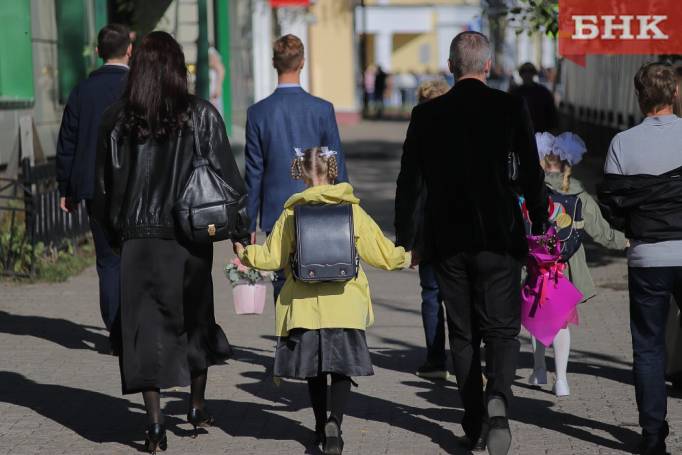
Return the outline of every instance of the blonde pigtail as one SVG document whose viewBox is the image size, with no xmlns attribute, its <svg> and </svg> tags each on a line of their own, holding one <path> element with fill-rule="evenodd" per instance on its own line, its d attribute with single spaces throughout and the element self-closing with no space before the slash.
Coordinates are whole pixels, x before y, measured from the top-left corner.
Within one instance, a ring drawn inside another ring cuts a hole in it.
<svg viewBox="0 0 682 455">
<path fill-rule="evenodd" d="M 299 180 L 303 179 L 302 158 L 295 158 L 292 163 L 291 168 L 291 175 L 294 180 Z"/>
<path fill-rule="evenodd" d="M 563 171 L 563 175 L 562 192 L 567 193 L 569 192 L 571 180 L 572 170 L 572 166 L 571 166 L 566 162 L 564 162 Z"/>
<path fill-rule="evenodd" d="M 338 176 L 338 164 L 335 156 L 332 156 L 328 158 L 327 163 L 327 172 L 330 183 L 331 183 L 335 182 Z"/>
</svg>

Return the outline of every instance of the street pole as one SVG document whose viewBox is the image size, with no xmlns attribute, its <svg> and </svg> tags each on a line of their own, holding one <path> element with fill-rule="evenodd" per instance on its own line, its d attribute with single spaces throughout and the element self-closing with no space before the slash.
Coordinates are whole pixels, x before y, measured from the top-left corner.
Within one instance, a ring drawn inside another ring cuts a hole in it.
<svg viewBox="0 0 682 455">
<path fill-rule="evenodd" d="M 360 45 L 360 74 L 361 88 L 363 96 L 363 105 L 362 114 L 363 118 L 367 117 L 369 113 L 368 110 L 369 102 L 368 95 L 365 84 L 365 73 L 367 69 L 367 20 L 365 0 L 360 0 L 362 28 L 362 32 L 359 41 Z"/>
<path fill-rule="evenodd" d="M 207 0 L 198 0 L 198 13 L 199 31 L 197 41 L 196 83 L 196 95 L 202 98 L 208 100 L 210 96 L 209 91 L 209 76 L 208 53 L 208 29 L 207 6 Z"/>
</svg>

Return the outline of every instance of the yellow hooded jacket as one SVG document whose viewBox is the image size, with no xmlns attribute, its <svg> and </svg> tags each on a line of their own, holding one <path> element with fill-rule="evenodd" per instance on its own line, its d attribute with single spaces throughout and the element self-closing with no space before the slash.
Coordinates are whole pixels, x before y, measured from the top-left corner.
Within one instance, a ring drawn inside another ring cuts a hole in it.
<svg viewBox="0 0 682 455">
<path fill-rule="evenodd" d="M 264 245 L 249 245 L 239 257 L 245 265 L 262 270 L 285 270 L 286 281 L 276 304 L 276 336 L 286 336 L 289 330 L 296 328 L 312 329 L 331 328 L 347 328 L 364 330 L 374 322 L 368 280 L 361 267 L 357 278 L 344 282 L 328 282 L 306 283 L 294 280 L 290 266 L 290 258 L 295 250 L 294 206 L 298 204 L 317 203 L 333 204 L 338 203 L 352 203 L 354 230 L 357 252 L 362 260 L 372 266 L 386 270 L 393 270 L 409 266 L 411 258 L 402 247 L 397 247 L 385 237 L 377 224 L 359 205 L 359 199 L 354 196 L 352 186 L 347 183 L 312 187 L 289 198 L 283 211 Z"/>
</svg>

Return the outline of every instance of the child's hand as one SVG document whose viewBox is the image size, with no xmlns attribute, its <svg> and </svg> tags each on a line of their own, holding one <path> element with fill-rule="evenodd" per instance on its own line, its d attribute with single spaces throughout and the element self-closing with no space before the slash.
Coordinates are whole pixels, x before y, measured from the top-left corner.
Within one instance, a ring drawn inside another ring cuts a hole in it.
<svg viewBox="0 0 682 455">
<path fill-rule="evenodd" d="M 245 250 L 245 247 L 239 242 L 234 242 L 233 245 L 233 249 L 234 253 L 238 256 L 241 256 Z"/>
</svg>

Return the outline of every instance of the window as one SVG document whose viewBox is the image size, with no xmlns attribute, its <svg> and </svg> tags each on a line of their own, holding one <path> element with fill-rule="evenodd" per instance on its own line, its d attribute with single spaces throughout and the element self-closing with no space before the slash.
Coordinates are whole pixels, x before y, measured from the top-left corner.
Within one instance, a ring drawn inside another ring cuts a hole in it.
<svg viewBox="0 0 682 455">
<path fill-rule="evenodd" d="M 31 24 L 31 17 L 30 0 L 0 1 L 0 45 L 0 105 L 31 104 L 34 99 Z"/>
</svg>

